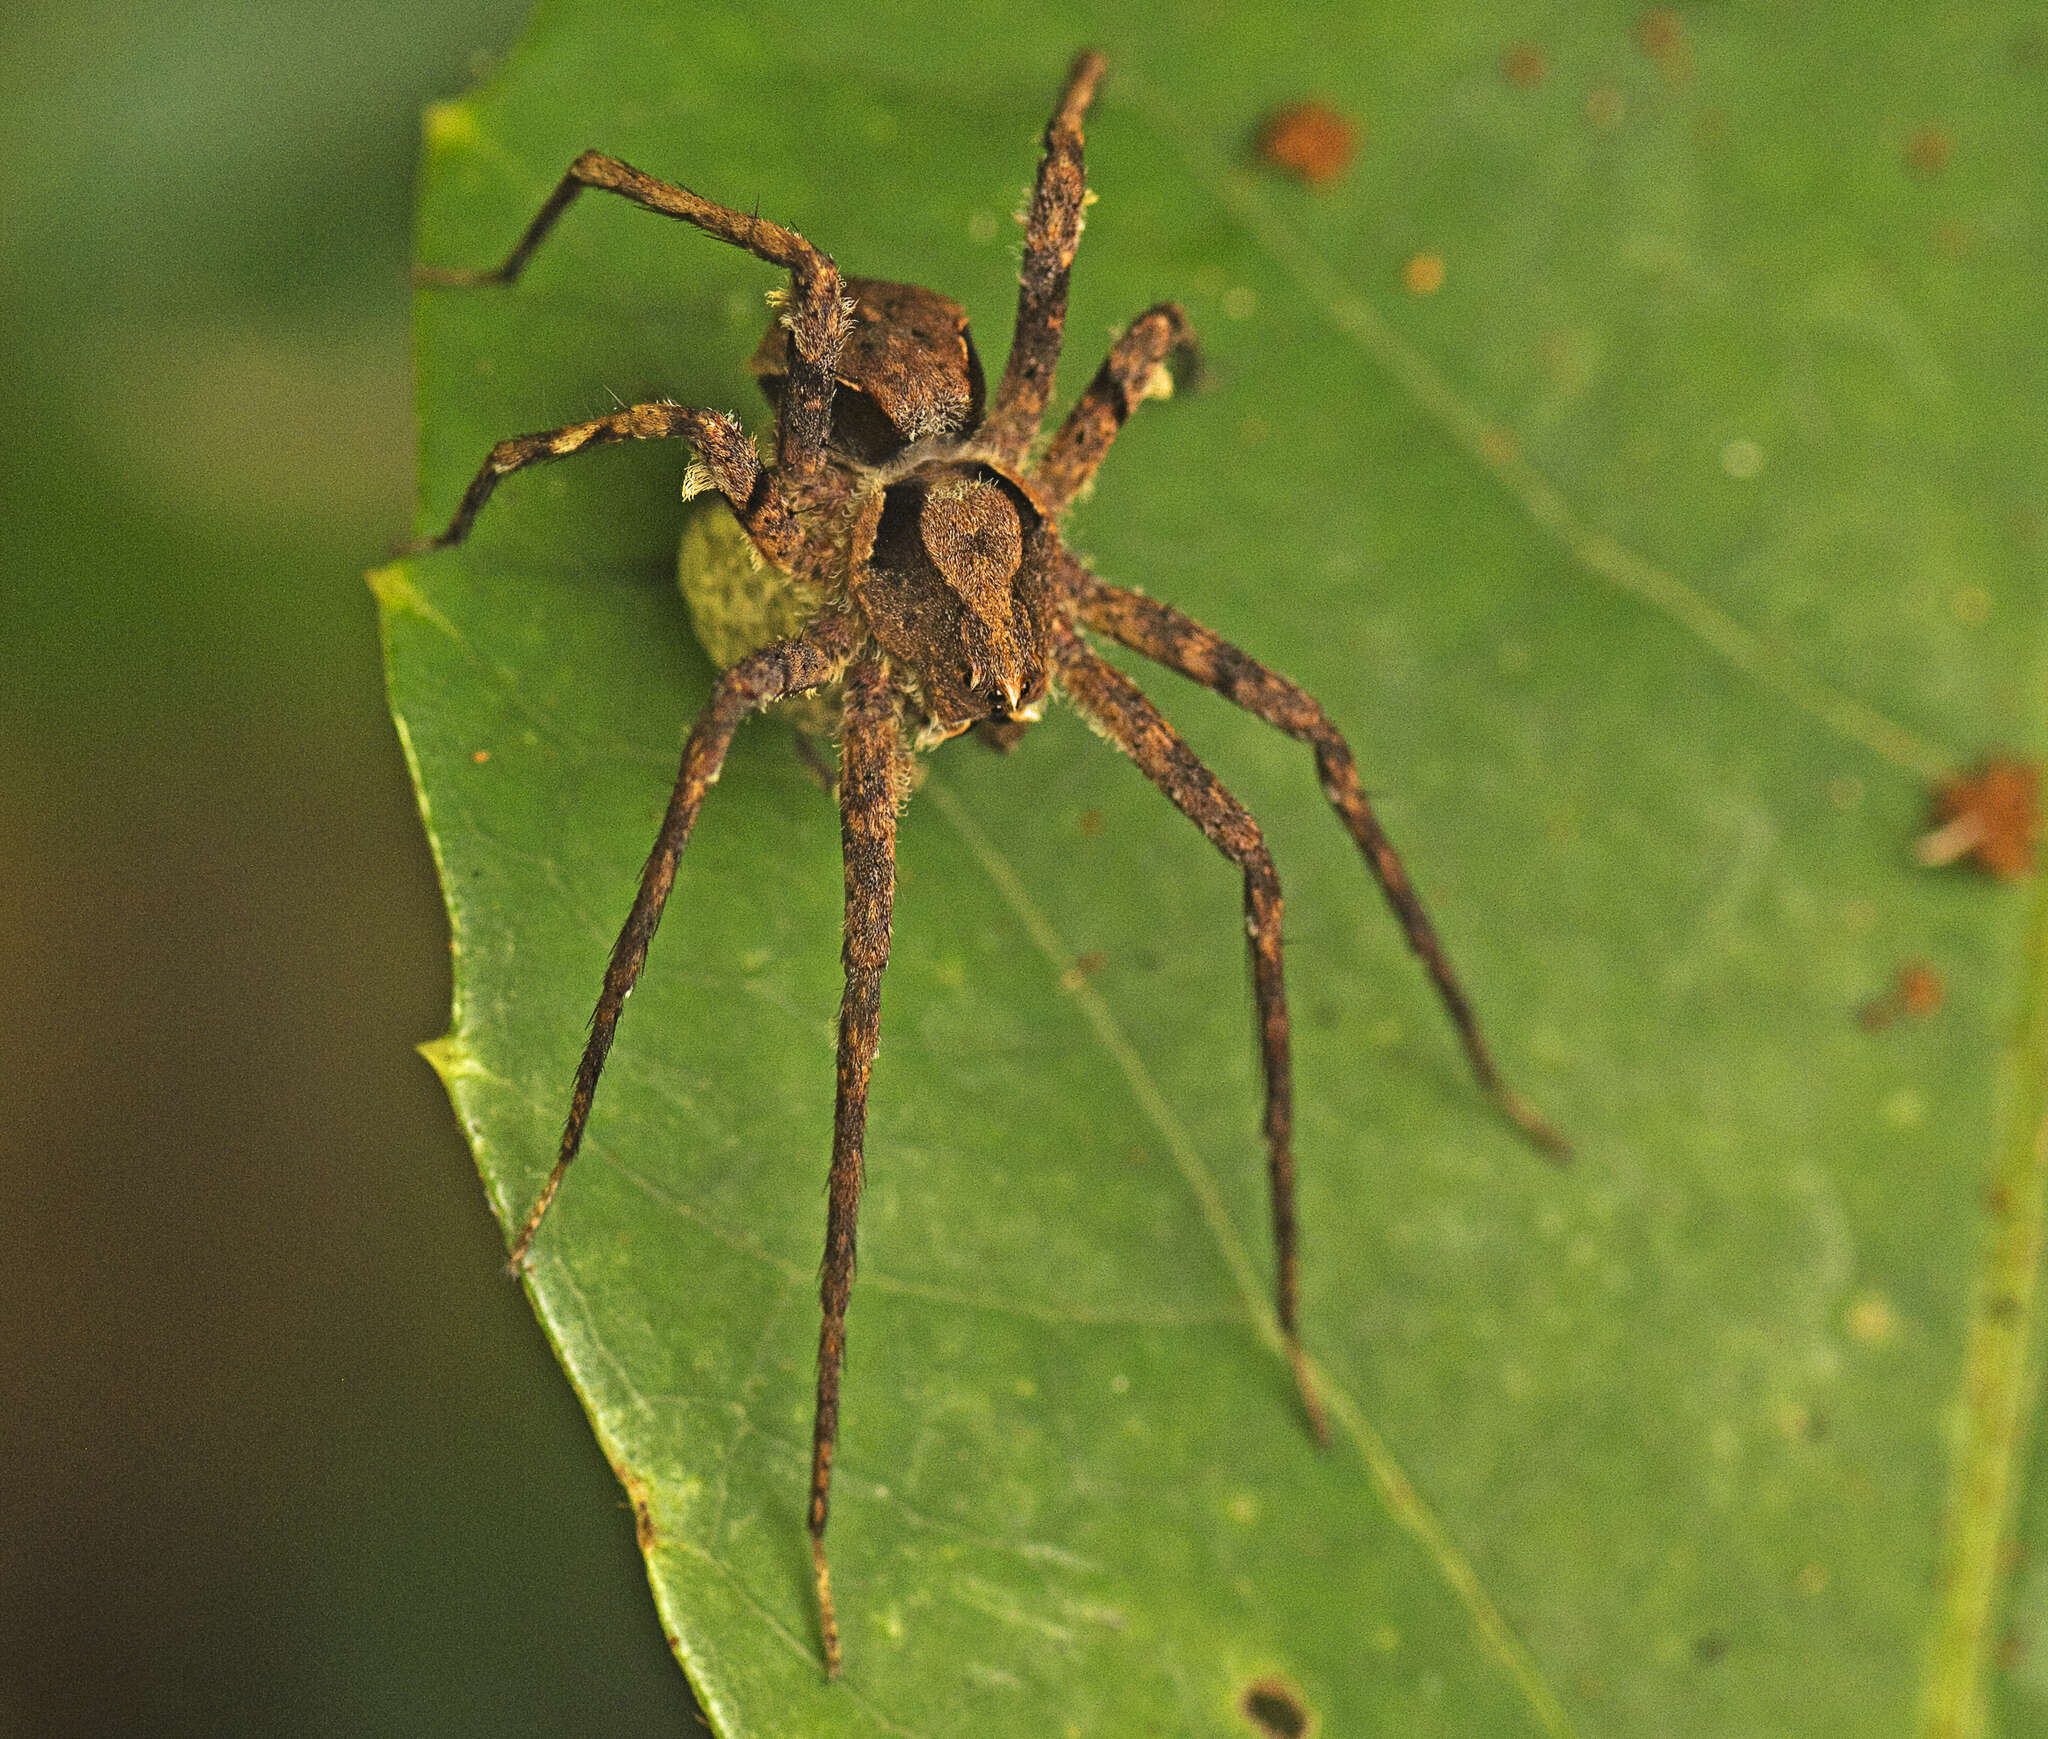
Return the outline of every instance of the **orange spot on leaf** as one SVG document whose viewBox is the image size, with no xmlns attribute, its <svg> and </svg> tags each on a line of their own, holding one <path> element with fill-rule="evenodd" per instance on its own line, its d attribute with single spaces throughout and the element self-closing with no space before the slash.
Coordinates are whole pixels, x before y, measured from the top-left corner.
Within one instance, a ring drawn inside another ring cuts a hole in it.
<svg viewBox="0 0 2048 1739">
<path fill-rule="evenodd" d="M 1882 1031 L 1900 1019 L 1924 1019 L 1939 1011 L 1945 998 L 1945 983 L 1935 969 L 1923 961 L 1913 961 L 1902 965 L 1888 991 L 1865 1003 L 1858 1012 L 1859 1024 L 1868 1032 Z"/>
<path fill-rule="evenodd" d="M 1358 146 L 1358 129 L 1353 122 L 1325 103 L 1310 100 L 1290 104 L 1272 112 L 1259 127 L 1257 155 L 1268 165 L 1291 174 L 1313 187 L 1334 181 L 1349 164 Z"/>
<path fill-rule="evenodd" d="M 1446 267 L 1442 256 L 1432 253 L 1418 253 L 1410 258 L 1402 267 L 1402 280 L 1405 288 L 1412 294 L 1420 296 L 1431 295 L 1440 289 L 1445 281 Z"/>
<path fill-rule="evenodd" d="M 1966 861 L 2000 880 L 2017 880 L 2031 872 L 2039 819 L 2039 774 L 2033 763 L 2000 756 L 1937 787 L 1933 802 L 1933 828 L 1917 842 L 1916 857 L 1928 868 Z"/>
</svg>

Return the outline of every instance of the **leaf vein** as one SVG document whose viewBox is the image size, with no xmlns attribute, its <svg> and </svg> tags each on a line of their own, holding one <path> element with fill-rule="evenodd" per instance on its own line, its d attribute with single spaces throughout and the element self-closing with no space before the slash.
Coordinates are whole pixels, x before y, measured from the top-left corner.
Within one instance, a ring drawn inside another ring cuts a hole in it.
<svg viewBox="0 0 2048 1739">
<path fill-rule="evenodd" d="M 1348 338 L 1400 386 L 1424 415 L 1513 498 L 1531 520 L 1554 537 L 1581 568 L 1669 617 L 1733 668 L 1885 761 L 1930 782 L 1952 775 L 1958 763 L 1954 754 L 1825 681 L 1679 577 L 1584 519 L 1542 471 L 1499 439 L 1498 433 L 1424 356 L 1402 340 L 1374 307 L 1268 206 L 1249 175 L 1228 172 L 1174 120 L 1172 108 L 1128 76 L 1154 122 L 1175 138 L 1190 172 L 1240 221 L 1260 247 Z"/>
<path fill-rule="evenodd" d="M 958 834 L 1071 997 L 1143 1112 L 1159 1133 L 1192 1195 L 1240 1294 L 1252 1329 L 1277 1359 L 1285 1357 L 1284 1341 L 1251 1259 L 1188 1132 L 1166 1100 L 1105 1001 L 1075 968 L 1075 959 L 998 847 L 977 825 L 955 792 L 934 776 L 923 791 Z M 1471 1563 L 1403 1471 L 1384 1438 L 1370 1424 L 1353 1398 L 1324 1370 L 1314 1372 L 1327 1405 L 1361 1453 L 1373 1487 L 1392 1516 L 1424 1548 L 1471 1619 L 1488 1654 L 1521 1691 L 1542 1728 L 1559 1739 L 1567 1739 L 1574 1731 L 1559 1699 L 1487 1593 Z"/>
</svg>

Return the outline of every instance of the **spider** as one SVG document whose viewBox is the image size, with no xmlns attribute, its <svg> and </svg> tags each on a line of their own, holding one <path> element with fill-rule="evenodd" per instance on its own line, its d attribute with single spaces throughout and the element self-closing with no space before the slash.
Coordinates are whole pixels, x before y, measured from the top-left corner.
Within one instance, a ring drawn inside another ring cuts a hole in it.
<svg viewBox="0 0 2048 1739">
<path fill-rule="evenodd" d="M 623 1005 L 641 970 L 688 837 L 741 718 L 785 698 L 822 697 L 836 726 L 845 889 L 844 962 L 807 1522 L 827 1677 L 840 1671 L 841 1651 L 825 1543 L 870 1082 L 890 940 L 897 818 L 913 787 L 914 755 L 969 731 L 1006 750 L 1061 694 L 1240 870 L 1266 1107 L 1263 1123 L 1277 1264 L 1277 1313 L 1303 1409 L 1319 1440 L 1328 1430 L 1299 1334 L 1289 1023 L 1283 980 L 1280 883 L 1258 825 L 1132 682 L 1089 647 L 1099 634 L 1204 685 L 1313 750 L 1323 792 L 1348 830 L 1432 980 L 1480 1086 L 1539 1147 L 1561 1160 L 1567 1145 L 1498 1074 L 1469 1003 L 1398 856 L 1374 816 L 1347 744 L 1315 699 L 1169 604 L 1102 582 L 1063 547 L 1058 527 L 1138 403 L 1170 391 L 1169 362 L 1193 359 L 1194 335 L 1180 306 L 1161 302 L 1130 323 L 1052 439 L 1033 457 L 1061 349 L 1070 273 L 1087 205 L 1082 124 L 1106 65 L 1092 50 L 1075 59 L 1048 126 L 1028 212 L 1013 341 L 991 408 L 964 308 L 922 286 L 842 276 L 832 259 L 790 228 L 725 207 L 593 150 L 576 159 L 501 265 L 489 271 L 421 270 L 421 282 L 444 287 L 510 286 L 567 208 L 588 188 L 681 220 L 790 274 L 751 366 L 775 411 L 775 461 L 764 465 L 737 416 L 662 401 L 498 443 L 441 533 L 405 546 L 413 554 L 460 544 L 503 477 L 612 442 L 680 438 L 696 449 L 690 482 L 718 492 L 767 574 L 776 628 L 741 634 L 688 738 L 668 806 L 604 976 L 555 1163 L 513 1243 L 509 1263 L 518 1272 L 578 1150 Z"/>
</svg>

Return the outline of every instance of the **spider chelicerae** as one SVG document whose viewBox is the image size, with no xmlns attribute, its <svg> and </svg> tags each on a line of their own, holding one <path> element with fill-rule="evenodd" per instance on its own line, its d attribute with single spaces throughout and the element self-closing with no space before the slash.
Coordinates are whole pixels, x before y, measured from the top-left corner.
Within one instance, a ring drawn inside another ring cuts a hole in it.
<svg viewBox="0 0 2048 1739">
<path fill-rule="evenodd" d="M 1258 825 L 1129 679 L 1091 650 L 1086 634 L 1100 634 L 1201 684 L 1313 749 L 1321 784 L 1427 969 L 1481 1086 L 1542 1149 L 1561 1159 L 1566 1144 L 1498 1074 L 1466 997 L 1395 851 L 1375 819 L 1347 744 L 1314 698 L 1168 604 L 1100 581 L 1062 546 L 1058 527 L 1136 405 L 1170 390 L 1169 361 L 1193 356 L 1193 334 L 1181 307 L 1166 302 L 1141 313 L 1117 341 L 1058 430 L 1033 460 L 1062 344 L 1069 278 L 1087 202 L 1081 125 L 1106 64 L 1092 51 L 1076 59 L 1051 119 L 1028 213 L 1013 341 L 991 408 L 963 307 L 921 286 L 841 276 L 832 259 L 790 228 L 722 206 L 593 150 L 577 158 L 502 264 L 490 271 L 421 270 L 421 282 L 448 288 L 511 284 L 568 206 L 592 188 L 696 227 L 790 274 L 752 366 L 775 410 L 775 461 L 764 465 L 737 416 L 659 401 L 496 445 L 442 533 L 407 546 L 410 554 L 459 544 L 503 477 L 617 441 L 681 438 L 696 449 L 691 481 L 720 495 L 768 577 L 771 608 L 721 622 L 724 670 L 688 738 L 674 789 L 603 980 L 556 1161 L 510 1251 L 518 1270 L 579 1147 L 622 1007 L 641 970 L 689 834 L 740 720 L 782 699 L 822 696 L 835 728 L 846 891 L 844 961 L 808 1519 L 826 1671 L 836 1675 L 842 1658 L 824 1545 L 862 1170 L 867 1093 L 890 943 L 896 820 L 913 787 L 913 755 L 970 730 L 1006 750 L 1060 693 L 1241 871 L 1265 1098 L 1264 1128 L 1277 1259 L 1277 1313 L 1303 1407 L 1319 1439 L 1327 1428 L 1298 1328 L 1289 1023 L 1283 980 L 1280 885 Z"/>
</svg>

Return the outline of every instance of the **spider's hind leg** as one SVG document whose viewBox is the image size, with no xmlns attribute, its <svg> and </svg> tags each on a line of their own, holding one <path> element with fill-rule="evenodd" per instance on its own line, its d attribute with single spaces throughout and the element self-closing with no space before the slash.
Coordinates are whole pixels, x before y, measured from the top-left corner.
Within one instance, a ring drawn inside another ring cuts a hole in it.
<svg viewBox="0 0 2048 1739">
<path fill-rule="evenodd" d="M 828 1188 L 828 1223 L 821 1273 L 821 1315 L 812 1471 L 808 1516 L 827 1676 L 838 1675 L 841 1653 L 824 1543 L 836 1440 L 846 1317 L 855 1267 L 857 1214 L 864 1169 L 864 1140 L 870 1072 L 878 1048 L 881 983 L 890 952 L 900 743 L 896 703 L 882 659 L 871 651 L 846 675 L 841 753 L 840 798 L 846 894 L 843 954 L 845 985 L 839 1028 L 833 1145 Z"/>
<path fill-rule="evenodd" d="M 1055 643 L 1062 685 L 1069 698 L 1243 874 L 1245 918 L 1266 1095 L 1264 1122 L 1278 1271 L 1277 1306 L 1279 1324 L 1305 1411 L 1318 1440 L 1327 1441 L 1328 1425 L 1301 1343 L 1298 1314 L 1298 1267 L 1291 1130 L 1291 1047 L 1283 968 L 1281 892 L 1276 872 L 1257 824 L 1134 684 L 1094 654 L 1069 627 Z"/>
<path fill-rule="evenodd" d="M 1417 956 L 1422 960 L 1480 1085 L 1541 1151 L 1560 1163 L 1570 1158 L 1570 1144 L 1499 1074 L 1472 1007 L 1399 856 L 1374 815 L 1347 743 L 1314 697 L 1178 610 L 1140 593 L 1105 585 L 1072 563 L 1063 578 L 1078 598 L 1080 618 L 1090 627 L 1210 689 L 1314 750 L 1322 791 L 1354 839 Z"/>
<path fill-rule="evenodd" d="M 851 652 L 851 633 L 843 617 L 822 618 L 801 636 L 762 649 L 724 672 L 687 739 L 677 779 L 627 918 L 614 945 L 578 1068 L 556 1161 L 513 1243 L 507 1264 L 515 1273 L 523 1266 L 537 1232 L 581 1144 L 597 1088 L 624 1004 L 639 977 L 704 796 L 717 779 L 739 720 L 784 696 L 816 688 L 838 676 Z"/>
</svg>

